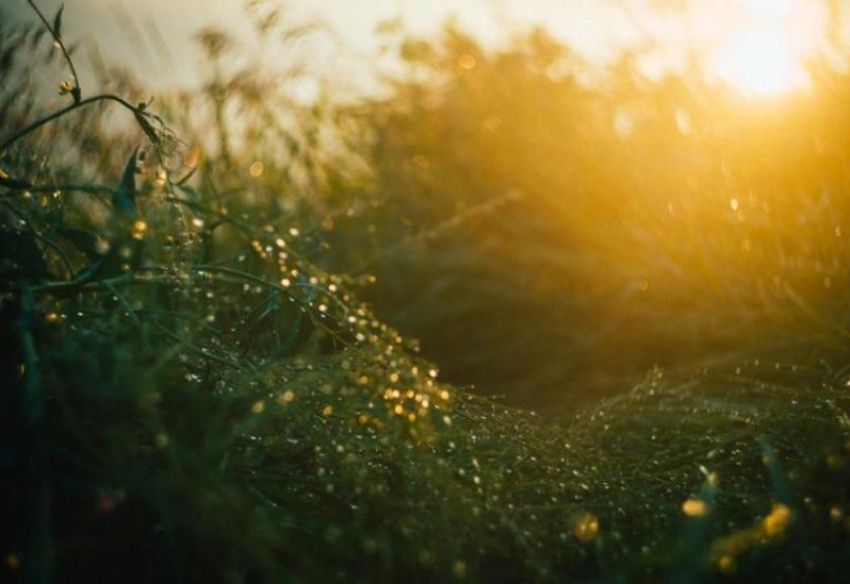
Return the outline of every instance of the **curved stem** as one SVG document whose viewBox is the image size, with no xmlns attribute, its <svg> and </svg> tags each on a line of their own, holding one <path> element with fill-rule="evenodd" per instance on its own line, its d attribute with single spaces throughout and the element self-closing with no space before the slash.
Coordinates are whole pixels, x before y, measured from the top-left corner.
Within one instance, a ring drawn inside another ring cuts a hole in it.
<svg viewBox="0 0 850 584">
<path fill-rule="evenodd" d="M 46 124 L 51 122 L 79 108 L 101 101 L 112 101 L 121 105 L 135 114 L 144 116 L 148 115 L 147 113 L 120 97 L 112 94 L 101 94 L 71 104 L 28 125 L 0 144 L 0 152 L 4 151 L 15 142 Z"/>
<path fill-rule="evenodd" d="M 72 74 L 74 81 L 74 85 L 75 91 L 73 95 L 75 103 L 81 102 L 81 88 L 78 75 L 72 60 L 63 41 L 59 35 L 50 24 L 44 15 L 34 2 L 33 0 L 27 0 L 28 3 L 36 13 L 53 38 L 56 43 L 60 48 Z"/>
<path fill-rule="evenodd" d="M 77 184 L 70 183 L 66 184 L 31 185 L 27 186 L 3 186 L 9 191 L 4 193 L 0 194 L 0 200 L 10 198 L 23 196 L 27 193 L 45 193 L 68 192 L 78 192 L 93 195 L 113 195 L 117 189 L 101 185 L 93 184 Z M 94 198 L 103 201 L 98 196 Z"/>
<path fill-rule="evenodd" d="M 70 276 L 74 272 L 73 267 L 67 255 L 61 247 L 49 238 L 37 232 L 25 215 L 11 204 L 0 199 L 0 204 L 8 209 L 17 216 L 29 230 L 33 237 L 37 239 L 55 251 L 59 256 Z"/>
</svg>

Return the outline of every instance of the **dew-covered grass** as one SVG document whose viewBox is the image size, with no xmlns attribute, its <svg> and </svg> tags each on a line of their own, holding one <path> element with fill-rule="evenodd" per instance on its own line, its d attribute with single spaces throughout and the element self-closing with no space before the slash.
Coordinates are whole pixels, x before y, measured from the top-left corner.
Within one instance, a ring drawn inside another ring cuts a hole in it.
<svg viewBox="0 0 850 584">
<path fill-rule="evenodd" d="M 564 50 L 536 32 L 504 52 L 487 52 L 454 28 L 433 43 L 406 38 L 400 49 L 410 69 L 387 99 L 298 105 L 269 77 L 225 59 L 237 50 L 221 31 L 201 34 L 213 72 L 207 86 L 153 100 L 128 76 L 104 70 L 97 92 L 67 75 L 75 52 L 64 45 L 59 13 L 32 28 L 3 29 L 0 39 L 0 141 L 0 367 L 0 497 L 2 580 L 25 582 L 488 582 L 789 580 L 841 582 L 850 567 L 850 399 L 846 361 L 846 147 L 843 109 L 777 112 L 789 129 L 776 129 L 757 112 L 742 112 L 708 88 L 632 87 L 627 66 L 598 94 L 553 71 Z M 722 121 L 752 136 L 810 131 L 796 147 L 797 170 L 788 172 L 774 143 L 724 135 Z M 648 122 L 630 143 L 608 118 L 623 98 Z M 693 111 L 665 118 L 677 128 L 720 127 L 697 137 L 653 122 L 688 102 Z M 679 148 L 699 159 L 695 166 L 666 158 Z M 832 71 L 824 79 L 846 94 L 847 77 Z M 27 72 L 58 79 L 60 97 Z"/>
</svg>

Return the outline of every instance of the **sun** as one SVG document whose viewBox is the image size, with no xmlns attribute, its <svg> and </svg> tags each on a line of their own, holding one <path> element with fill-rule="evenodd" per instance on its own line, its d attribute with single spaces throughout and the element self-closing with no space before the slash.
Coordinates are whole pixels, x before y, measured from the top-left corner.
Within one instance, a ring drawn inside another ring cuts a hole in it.
<svg viewBox="0 0 850 584">
<path fill-rule="evenodd" d="M 776 96 L 804 88 L 809 81 L 804 64 L 804 57 L 811 52 L 813 37 L 805 23 L 810 15 L 802 4 L 793 0 L 746 0 L 743 4 L 745 11 L 739 26 L 727 32 L 711 57 L 711 69 L 724 81 L 735 87 L 743 94 L 750 97 L 765 97 Z"/>
<path fill-rule="evenodd" d="M 776 27 L 769 28 L 765 27 L 741 31 L 731 36 L 725 43 L 721 45 L 714 58 L 713 68 L 724 81 L 734 86 L 747 96 L 759 96 L 764 97 L 775 96 L 805 87 L 809 80 L 802 61 L 802 55 L 795 52 L 788 34 L 783 29 Z"/>
</svg>

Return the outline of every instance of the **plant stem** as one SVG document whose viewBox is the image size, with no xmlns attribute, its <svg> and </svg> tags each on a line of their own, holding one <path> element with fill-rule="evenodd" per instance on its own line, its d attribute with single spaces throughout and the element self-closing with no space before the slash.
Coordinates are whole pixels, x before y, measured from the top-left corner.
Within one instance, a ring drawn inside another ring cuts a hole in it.
<svg viewBox="0 0 850 584">
<path fill-rule="evenodd" d="M 32 320 L 34 312 L 34 303 L 30 288 L 25 286 L 21 300 L 21 313 L 18 322 L 21 356 L 24 369 L 23 402 L 27 450 L 28 474 L 28 531 L 27 536 L 28 546 L 25 564 L 28 581 L 34 584 L 47 584 L 51 581 L 52 561 L 52 545 L 50 511 L 50 499 L 47 460 L 47 448 L 44 423 L 44 405 L 41 390 L 40 365 L 32 332 Z"/>
<path fill-rule="evenodd" d="M 93 184 L 51 184 L 47 185 L 31 185 L 27 187 L 9 186 L 3 186 L 11 192 L 0 194 L 0 198 L 10 198 L 25 193 L 52 193 L 65 191 L 68 192 L 80 192 L 95 195 L 112 195 L 115 191 L 115 189 L 105 186 Z"/>
<path fill-rule="evenodd" d="M 73 94 L 75 103 L 80 103 L 81 99 L 81 88 L 78 75 L 72 60 L 63 41 L 59 35 L 50 24 L 44 15 L 34 2 L 33 0 L 27 0 L 28 4 L 32 7 L 53 38 L 56 43 L 60 48 L 73 76 L 75 92 Z"/>
<path fill-rule="evenodd" d="M 141 109 L 131 104 L 122 98 L 112 94 L 101 94 L 71 104 L 28 125 L 0 144 L 0 154 L 15 142 L 46 124 L 51 122 L 77 109 L 93 103 L 104 101 L 112 101 L 121 105 L 131 111 L 135 114 L 144 116 L 149 115 Z"/>
</svg>

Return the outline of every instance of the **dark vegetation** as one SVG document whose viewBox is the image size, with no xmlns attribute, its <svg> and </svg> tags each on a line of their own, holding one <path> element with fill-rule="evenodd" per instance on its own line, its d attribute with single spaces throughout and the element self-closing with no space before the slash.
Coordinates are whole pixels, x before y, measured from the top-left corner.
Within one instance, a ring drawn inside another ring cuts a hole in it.
<svg viewBox="0 0 850 584">
<path fill-rule="evenodd" d="M 125 74 L 101 68 L 96 92 L 67 73 L 75 53 L 62 40 L 61 13 L 34 27 L 4 27 L 0 41 L 0 327 L 3 345 L 0 440 L 2 579 L 23 582 L 627 581 L 638 580 L 841 580 L 850 568 L 850 398 L 848 392 L 848 153 L 850 76 L 816 63 L 808 95 L 758 106 L 692 78 L 643 79 L 629 54 L 594 87 L 577 82 L 585 64 L 542 32 L 530 33 L 503 50 L 486 50 L 451 25 L 440 39 L 425 41 L 392 29 L 386 37 L 406 65 L 381 97 L 352 104 L 326 97 L 302 106 L 283 89 L 298 69 L 273 72 L 234 59 L 240 46 L 221 31 L 202 32 L 208 75 L 202 88 L 153 100 Z M 308 33 L 259 9 L 257 34 L 270 43 Z M 59 80 L 61 97 L 34 81 L 33 71 Z"/>
</svg>

